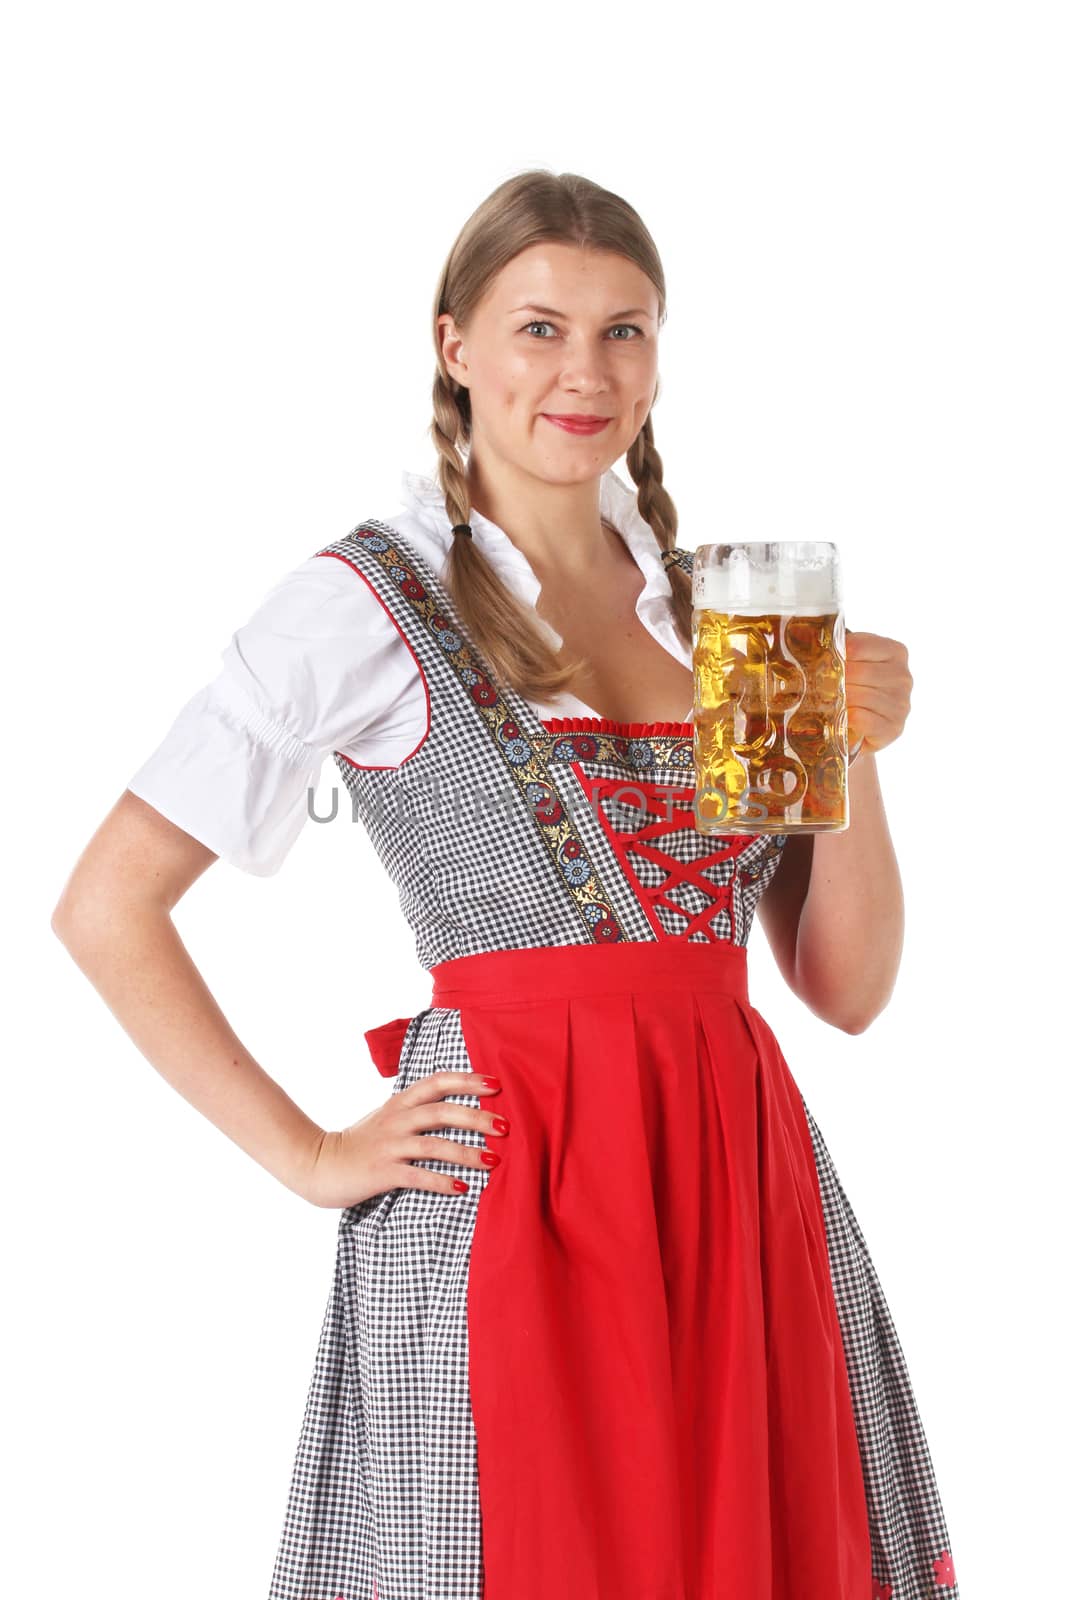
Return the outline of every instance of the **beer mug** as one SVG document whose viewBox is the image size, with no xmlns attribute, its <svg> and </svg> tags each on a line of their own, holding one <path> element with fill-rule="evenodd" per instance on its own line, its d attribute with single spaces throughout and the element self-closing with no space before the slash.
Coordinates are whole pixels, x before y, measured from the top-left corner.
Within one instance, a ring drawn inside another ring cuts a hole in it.
<svg viewBox="0 0 1067 1600">
<path fill-rule="evenodd" d="M 699 833 L 755 834 L 845 830 L 848 826 L 847 770 L 849 753 L 845 683 L 845 633 L 838 554 L 833 542 L 788 542 L 702 544 L 695 550 L 692 581 L 693 611 L 695 823 Z"/>
</svg>

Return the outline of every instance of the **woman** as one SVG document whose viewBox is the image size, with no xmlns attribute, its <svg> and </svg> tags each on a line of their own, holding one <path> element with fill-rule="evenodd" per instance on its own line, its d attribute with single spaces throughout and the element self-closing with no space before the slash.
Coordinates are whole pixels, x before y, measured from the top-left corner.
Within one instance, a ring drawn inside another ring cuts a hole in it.
<svg viewBox="0 0 1067 1600">
<path fill-rule="evenodd" d="M 405 510 L 363 523 L 294 568 L 232 639 L 219 677 L 191 699 L 85 852 L 56 910 L 55 927 L 150 1060 L 251 1156 L 313 1204 L 342 1208 L 335 1267 L 269 1600 L 588 1600 L 860 1600 L 958 1594 L 934 1476 L 893 1325 L 846 1196 L 771 1029 L 747 999 L 747 937 L 757 913 L 787 982 L 829 1024 L 857 1033 L 888 1003 L 900 956 L 903 901 L 873 761 L 906 720 L 911 682 L 903 645 L 863 633 L 849 636 L 850 829 L 840 835 L 705 836 L 693 828 L 691 552 L 681 550 L 651 423 L 665 291 L 658 252 L 633 209 L 590 181 L 534 170 L 503 183 L 465 224 L 442 273 L 434 309 L 436 481 L 405 474 Z M 401 900 L 434 988 L 430 1007 L 367 1032 L 373 1059 L 394 1084 L 384 1105 L 341 1132 L 316 1127 L 235 1040 L 188 960 L 167 913 L 218 855 L 253 873 L 275 873 L 307 816 L 307 795 L 330 751 Z M 129 923 L 172 1003 L 149 1006 L 130 977 L 145 961 L 108 965 L 80 932 L 120 872 L 127 905 L 134 860 L 151 889 Z M 610 469 L 624 453 L 637 495 Z"/>
</svg>

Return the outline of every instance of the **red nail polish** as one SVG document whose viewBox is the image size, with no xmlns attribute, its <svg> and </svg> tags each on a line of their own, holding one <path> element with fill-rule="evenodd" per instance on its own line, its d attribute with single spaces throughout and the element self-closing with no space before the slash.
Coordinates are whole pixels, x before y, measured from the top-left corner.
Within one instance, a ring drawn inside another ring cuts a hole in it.
<svg viewBox="0 0 1067 1600">
<path fill-rule="evenodd" d="M 491 1089 L 497 1089 L 501 1087 L 501 1080 L 497 1077 L 487 1075 L 483 1075 L 483 1082 L 485 1086 Z"/>
<path fill-rule="evenodd" d="M 481 1160 L 486 1166 L 493 1167 L 499 1165 L 501 1158 L 498 1153 L 488 1150 L 481 1151 Z"/>
<path fill-rule="evenodd" d="M 453 1178 L 452 1182 L 454 1190 L 461 1192 L 468 1192 L 469 1186 L 464 1180 L 457 1178 Z"/>
<path fill-rule="evenodd" d="M 493 1117 L 493 1125 L 497 1132 L 503 1135 L 508 1133 L 510 1125 L 507 1118 L 501 1116 Z"/>
</svg>

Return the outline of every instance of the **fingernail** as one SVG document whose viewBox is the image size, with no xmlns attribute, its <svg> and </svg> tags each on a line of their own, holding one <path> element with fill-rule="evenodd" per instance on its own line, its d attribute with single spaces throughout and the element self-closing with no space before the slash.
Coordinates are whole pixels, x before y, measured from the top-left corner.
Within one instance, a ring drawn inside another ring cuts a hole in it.
<svg viewBox="0 0 1067 1600">
<path fill-rule="evenodd" d="M 453 1178 L 452 1182 L 454 1190 L 461 1192 L 468 1192 L 469 1186 L 464 1180 L 457 1178 Z"/>
<path fill-rule="evenodd" d="M 493 1089 L 497 1089 L 501 1087 L 501 1081 L 498 1077 L 483 1075 L 483 1084 L 488 1088 Z"/>
<path fill-rule="evenodd" d="M 507 1118 L 501 1116 L 493 1117 L 493 1126 L 501 1135 L 508 1134 L 510 1125 Z"/>
</svg>

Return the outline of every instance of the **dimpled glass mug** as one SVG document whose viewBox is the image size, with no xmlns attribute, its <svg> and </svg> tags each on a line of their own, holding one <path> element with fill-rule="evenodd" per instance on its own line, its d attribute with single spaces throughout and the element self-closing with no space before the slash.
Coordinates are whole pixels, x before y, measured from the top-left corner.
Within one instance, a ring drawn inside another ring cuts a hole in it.
<svg viewBox="0 0 1067 1600">
<path fill-rule="evenodd" d="M 695 551 L 692 576 L 693 610 L 695 821 L 698 832 L 739 834 L 786 833 L 846 829 L 849 823 L 847 777 L 849 752 L 845 681 L 845 628 L 837 547 L 828 541 L 701 544 Z"/>
</svg>

